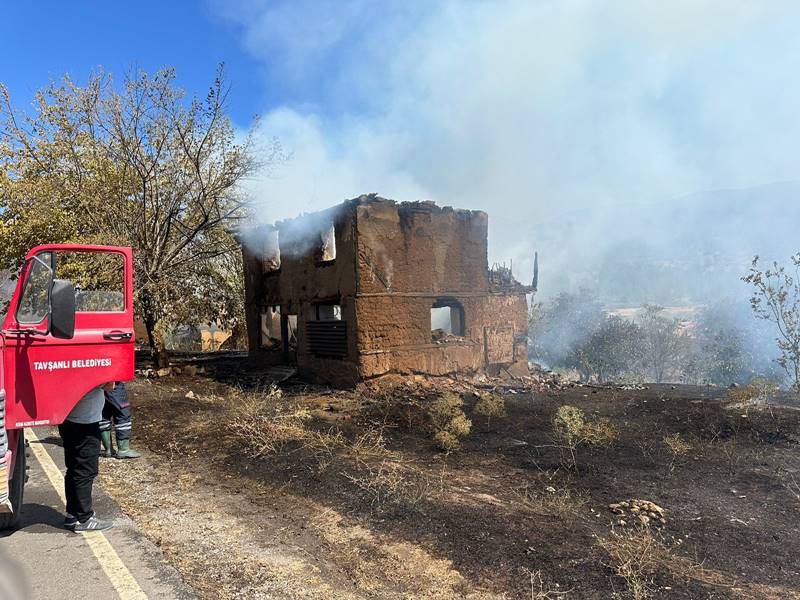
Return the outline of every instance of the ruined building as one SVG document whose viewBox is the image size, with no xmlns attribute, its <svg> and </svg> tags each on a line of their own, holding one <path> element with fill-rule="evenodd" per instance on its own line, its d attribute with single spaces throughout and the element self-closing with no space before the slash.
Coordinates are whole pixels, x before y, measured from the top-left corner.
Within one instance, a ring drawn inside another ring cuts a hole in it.
<svg viewBox="0 0 800 600">
<path fill-rule="evenodd" d="M 527 373 L 527 293 L 533 289 L 516 282 L 507 268 L 488 269 L 487 257 L 487 213 L 440 207 L 431 202 L 395 202 L 369 194 L 326 210 L 249 231 L 244 246 L 247 320 L 250 354 L 267 364 L 295 363 L 300 374 L 313 379 L 345 384 L 388 373 L 444 375 L 449 373 L 506 370 L 519 374 Z"/>
</svg>

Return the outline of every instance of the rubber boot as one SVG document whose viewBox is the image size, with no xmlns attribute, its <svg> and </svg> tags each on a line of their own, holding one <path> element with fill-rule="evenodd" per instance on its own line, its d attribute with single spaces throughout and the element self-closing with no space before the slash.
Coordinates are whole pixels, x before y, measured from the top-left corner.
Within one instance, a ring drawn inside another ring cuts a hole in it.
<svg viewBox="0 0 800 600">
<path fill-rule="evenodd" d="M 115 455 L 117 459 L 133 459 L 141 457 L 140 453 L 130 448 L 130 441 L 126 439 L 127 440 L 117 440 L 117 451 Z"/>
<path fill-rule="evenodd" d="M 108 458 L 113 457 L 115 454 L 112 444 L 111 431 L 107 430 L 108 431 L 101 431 L 100 433 L 102 449 L 100 456 Z"/>
</svg>

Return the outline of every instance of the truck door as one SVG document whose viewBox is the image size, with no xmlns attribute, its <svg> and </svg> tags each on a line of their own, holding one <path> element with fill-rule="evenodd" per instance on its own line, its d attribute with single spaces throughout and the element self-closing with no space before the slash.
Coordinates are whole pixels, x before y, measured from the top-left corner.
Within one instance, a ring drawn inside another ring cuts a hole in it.
<svg viewBox="0 0 800 600">
<path fill-rule="evenodd" d="M 35 248 L 29 252 L 9 307 L 3 330 L 6 342 L 4 350 L 6 402 L 6 428 L 11 429 L 42 425 L 59 425 L 83 395 L 106 382 L 131 380 L 134 374 L 134 351 L 132 253 L 130 248 L 105 246 L 49 245 Z M 53 293 L 66 279 L 75 286 L 74 334 L 69 339 L 53 330 Z"/>
</svg>

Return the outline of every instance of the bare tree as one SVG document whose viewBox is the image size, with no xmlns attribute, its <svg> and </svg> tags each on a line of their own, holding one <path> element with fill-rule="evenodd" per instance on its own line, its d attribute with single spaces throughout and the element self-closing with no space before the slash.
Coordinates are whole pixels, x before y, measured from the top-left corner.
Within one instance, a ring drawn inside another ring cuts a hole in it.
<svg viewBox="0 0 800 600">
<path fill-rule="evenodd" d="M 800 253 L 792 255 L 790 271 L 773 261 L 772 267 L 762 270 L 759 265 L 759 256 L 754 257 L 748 274 L 741 279 L 754 287 L 754 292 L 750 300 L 752 308 L 756 317 L 774 323 L 777 331 L 776 342 L 781 355 L 775 360 L 789 377 L 796 392 L 800 394 Z"/>
</svg>

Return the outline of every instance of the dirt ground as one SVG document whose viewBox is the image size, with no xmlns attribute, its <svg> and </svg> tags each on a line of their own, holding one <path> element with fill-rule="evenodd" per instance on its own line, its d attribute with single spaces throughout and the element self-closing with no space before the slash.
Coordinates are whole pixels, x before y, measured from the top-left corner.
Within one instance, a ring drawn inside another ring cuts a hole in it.
<svg viewBox="0 0 800 600">
<path fill-rule="evenodd" d="M 203 377 L 176 376 L 130 383 L 134 409 L 134 445 L 146 451 L 142 461 L 103 461 L 102 484 L 167 556 L 202 598 L 379 598 L 383 599 L 518 598 L 800 598 L 800 411 L 797 407 L 733 402 L 718 388 L 648 385 L 646 389 L 574 387 L 504 395 L 506 416 L 488 421 L 473 412 L 477 396 L 464 392 L 464 412 L 474 423 L 460 450 L 447 454 L 435 449 L 424 415 L 437 390 L 418 385 L 344 391 L 287 384 L 280 399 Z M 553 414 L 565 403 L 580 408 L 591 421 L 606 416 L 618 434 L 609 446 L 579 445 L 575 469 L 552 427 Z M 272 401 L 279 411 L 266 419 L 291 433 L 270 449 L 252 443 L 245 420 L 241 405 Z M 632 499 L 649 500 L 663 508 L 664 524 L 655 519 L 643 526 L 635 513 L 615 514 L 608 505 Z"/>
</svg>

